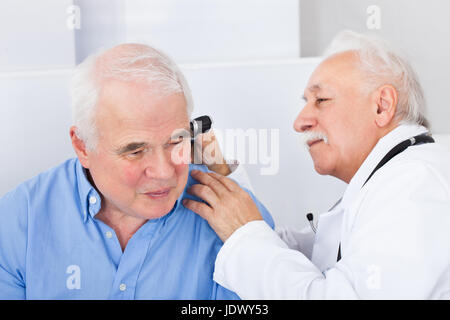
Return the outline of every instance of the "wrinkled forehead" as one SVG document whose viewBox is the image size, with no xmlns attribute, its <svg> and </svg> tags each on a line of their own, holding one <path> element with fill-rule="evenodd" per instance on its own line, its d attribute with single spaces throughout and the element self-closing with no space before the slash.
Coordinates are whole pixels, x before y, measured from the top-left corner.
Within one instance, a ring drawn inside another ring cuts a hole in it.
<svg viewBox="0 0 450 320">
<path fill-rule="evenodd" d="M 170 94 L 160 94 L 149 89 L 147 84 L 137 83 L 131 83 L 113 80 L 103 84 L 98 101 L 96 119 L 97 125 L 103 135 L 126 136 L 132 137 L 134 136 L 157 141 L 170 136 L 174 130 L 182 128 L 189 128 L 189 122 L 184 95 L 180 93 Z"/>
</svg>

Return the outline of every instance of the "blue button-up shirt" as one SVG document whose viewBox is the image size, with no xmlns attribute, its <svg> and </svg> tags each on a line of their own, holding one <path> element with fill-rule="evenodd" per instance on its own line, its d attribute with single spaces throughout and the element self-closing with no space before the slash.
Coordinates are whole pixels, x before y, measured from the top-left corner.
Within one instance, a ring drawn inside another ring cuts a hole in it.
<svg viewBox="0 0 450 320">
<path fill-rule="evenodd" d="M 148 221 L 131 237 L 123 253 L 114 230 L 99 220 L 94 218 L 101 208 L 101 197 L 88 180 L 85 171 L 77 159 L 70 159 L 62 164 L 23 183 L 0 199 L 0 299 L 197 299 L 238 299 L 237 295 L 214 282 L 212 278 L 216 255 L 223 244 L 205 220 L 182 205 L 182 198 L 193 198 L 184 191 L 169 214 L 160 218 Z M 267 209 L 251 194 L 266 222 L 273 227 L 273 221 Z M 190 169 L 208 171 L 204 166 L 191 165 Z M 185 190 L 196 181 L 189 177 Z"/>
</svg>

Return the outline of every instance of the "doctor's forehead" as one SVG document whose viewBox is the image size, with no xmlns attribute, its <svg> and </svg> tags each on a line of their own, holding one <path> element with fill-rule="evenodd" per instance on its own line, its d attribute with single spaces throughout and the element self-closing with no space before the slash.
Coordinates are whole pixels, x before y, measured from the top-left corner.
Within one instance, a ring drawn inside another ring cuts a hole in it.
<svg viewBox="0 0 450 320">
<path fill-rule="evenodd" d="M 319 64 L 310 77 L 308 82 L 307 89 L 312 92 L 315 92 L 327 90 L 346 82 L 354 80 L 356 78 L 360 78 L 362 73 L 360 69 L 360 60 L 356 54 L 351 51 L 340 53 L 338 53 L 326 59 Z"/>
<path fill-rule="evenodd" d="M 313 83 L 306 86 L 304 93 L 305 96 L 309 94 L 316 95 L 323 93 L 333 93 L 334 91 L 334 89 L 332 85 L 331 84 L 323 83 Z"/>
</svg>

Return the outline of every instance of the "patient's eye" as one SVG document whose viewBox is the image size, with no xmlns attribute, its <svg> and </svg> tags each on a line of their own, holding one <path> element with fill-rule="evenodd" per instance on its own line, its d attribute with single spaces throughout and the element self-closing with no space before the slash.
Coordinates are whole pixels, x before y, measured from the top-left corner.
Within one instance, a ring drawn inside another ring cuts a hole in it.
<svg viewBox="0 0 450 320">
<path fill-rule="evenodd" d="M 181 143 L 186 141 L 188 139 L 184 137 L 178 137 L 180 138 L 172 139 L 165 145 L 165 148 L 168 148 L 181 144 Z"/>
<path fill-rule="evenodd" d="M 136 150 L 131 152 L 125 155 L 129 159 L 135 159 L 143 155 L 147 150 L 147 148 L 143 148 L 143 149 Z"/>
<path fill-rule="evenodd" d="M 182 138 L 177 140 L 173 140 L 169 143 L 172 145 L 176 145 L 184 141 L 184 139 Z"/>
</svg>

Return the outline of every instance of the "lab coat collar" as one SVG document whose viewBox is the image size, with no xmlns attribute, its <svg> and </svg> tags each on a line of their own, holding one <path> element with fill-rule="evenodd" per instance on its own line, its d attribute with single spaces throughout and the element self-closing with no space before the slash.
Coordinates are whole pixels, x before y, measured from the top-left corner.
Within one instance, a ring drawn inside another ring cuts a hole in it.
<svg viewBox="0 0 450 320">
<path fill-rule="evenodd" d="M 363 186 L 367 179 L 378 164 L 389 151 L 398 144 L 405 140 L 418 135 L 428 132 L 428 129 L 422 126 L 415 124 L 400 124 L 399 126 L 380 139 L 368 156 L 349 183 L 344 194 L 341 202 L 338 206 L 344 208 L 351 204 Z"/>
</svg>

